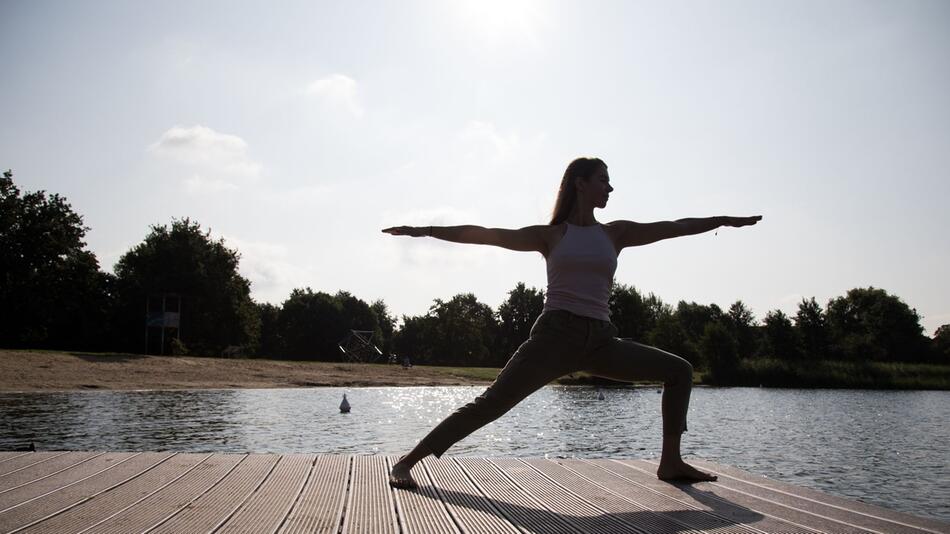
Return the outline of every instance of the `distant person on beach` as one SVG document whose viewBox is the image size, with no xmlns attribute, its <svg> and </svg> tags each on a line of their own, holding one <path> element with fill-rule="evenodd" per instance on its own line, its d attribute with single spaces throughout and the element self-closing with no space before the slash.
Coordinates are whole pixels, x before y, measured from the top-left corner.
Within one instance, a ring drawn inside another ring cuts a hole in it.
<svg viewBox="0 0 950 534">
<path fill-rule="evenodd" d="M 546 258 L 548 282 L 543 310 L 531 329 L 529 338 L 517 349 L 491 385 L 482 394 L 447 417 L 393 466 L 389 480 L 392 487 L 416 488 L 410 469 L 429 454 L 439 457 L 452 445 L 505 413 L 530 394 L 561 376 L 579 371 L 620 381 L 652 380 L 664 382 L 662 401 L 663 441 L 657 477 L 664 480 L 711 481 L 717 478 L 685 463 L 680 454 L 681 434 L 685 431 L 693 371 L 691 364 L 681 357 L 650 346 L 617 338 L 618 329 L 610 322 L 608 300 L 619 253 L 624 248 L 649 244 L 660 240 L 706 232 L 724 226 L 738 227 L 756 224 L 762 216 L 694 218 L 644 224 L 620 219 L 603 225 L 594 218 L 594 208 L 604 208 L 613 189 L 605 162 L 597 158 L 578 158 L 569 164 L 562 178 L 550 224 L 513 229 L 486 228 L 478 226 L 399 226 L 381 230 L 395 236 L 432 237 L 452 242 L 491 245 L 518 251 L 537 251 Z"/>
</svg>

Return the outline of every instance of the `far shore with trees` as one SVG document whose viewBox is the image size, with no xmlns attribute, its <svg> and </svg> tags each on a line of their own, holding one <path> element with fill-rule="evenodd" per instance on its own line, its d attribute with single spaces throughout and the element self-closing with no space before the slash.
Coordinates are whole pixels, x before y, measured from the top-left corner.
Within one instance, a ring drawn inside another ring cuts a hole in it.
<svg viewBox="0 0 950 534">
<path fill-rule="evenodd" d="M 337 345 L 352 330 L 370 331 L 382 354 L 380 361 L 410 359 L 414 365 L 499 368 L 525 339 L 543 304 L 543 291 L 518 283 L 497 310 L 479 301 L 473 293 L 461 293 L 446 300 L 435 299 L 427 314 L 396 318 L 383 300 L 367 302 L 344 290 L 332 294 L 298 287 L 279 305 L 255 302 L 250 296 L 250 282 L 238 273 L 240 253 L 214 238 L 195 221 L 182 219 L 152 226 L 141 241 L 118 260 L 113 274 L 103 271 L 83 240 L 88 229 L 63 197 L 41 191 L 21 194 L 8 170 L 0 180 L 0 309 L 5 310 L 0 326 L 0 348 L 21 350 L 15 354 L 30 357 L 23 349 L 139 354 L 145 350 L 146 298 L 150 295 L 181 295 L 182 333 L 163 345 L 165 355 L 341 362 L 346 359 Z M 682 301 L 672 305 L 617 279 L 610 298 L 611 316 L 623 337 L 657 346 L 690 360 L 704 384 L 728 386 L 906 388 L 950 389 L 950 325 L 939 326 L 932 338 L 925 336 L 916 310 L 882 288 L 854 288 L 822 305 L 813 298 L 801 300 L 793 317 L 774 309 L 759 321 L 740 299 L 724 310 L 717 305 Z M 566 377 L 565 382 L 593 382 L 589 376 Z"/>
</svg>

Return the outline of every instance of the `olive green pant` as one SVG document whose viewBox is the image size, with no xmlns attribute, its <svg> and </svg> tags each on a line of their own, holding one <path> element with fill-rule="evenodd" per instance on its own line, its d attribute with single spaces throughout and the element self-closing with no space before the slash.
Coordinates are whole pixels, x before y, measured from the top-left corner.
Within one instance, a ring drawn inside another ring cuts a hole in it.
<svg viewBox="0 0 950 534">
<path fill-rule="evenodd" d="M 653 347 L 617 338 L 618 330 L 612 323 L 581 316 L 563 310 L 551 310 L 540 314 L 531 330 L 529 339 L 520 346 L 490 386 L 474 400 L 458 409 L 437 426 L 423 439 L 423 444 L 438 458 L 455 443 L 504 414 L 526 397 L 551 381 L 569 373 L 585 371 L 597 376 L 623 381 L 646 380 L 663 382 L 662 413 L 664 435 L 677 435 L 686 430 L 686 419 L 692 383 L 692 366 L 683 358 Z"/>
</svg>

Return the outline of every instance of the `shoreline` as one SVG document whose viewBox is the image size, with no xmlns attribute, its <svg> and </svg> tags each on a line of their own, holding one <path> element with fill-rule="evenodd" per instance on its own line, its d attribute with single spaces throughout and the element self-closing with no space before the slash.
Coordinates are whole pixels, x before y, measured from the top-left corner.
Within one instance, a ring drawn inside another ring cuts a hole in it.
<svg viewBox="0 0 950 534">
<path fill-rule="evenodd" d="M 0 393 L 188 390 L 304 388 L 311 387 L 338 387 L 343 388 L 378 387 L 486 386 L 500 373 L 500 368 L 428 366 L 422 365 L 405 368 L 397 364 L 379 364 L 263 359 L 240 359 L 186 356 L 158 356 L 135 354 L 0 349 Z M 726 384 L 709 384 L 701 372 L 694 372 L 693 387 L 755 387 L 809 389 L 929 390 L 950 390 L 950 366 L 922 364 L 891 364 L 875 362 L 782 362 L 771 360 L 743 363 L 741 374 Z M 555 380 L 550 384 L 604 387 L 663 387 L 656 382 L 623 383 L 578 373 Z"/>
<path fill-rule="evenodd" d="M 420 366 L 405 368 L 399 365 L 283 360 L 243 359 L 180 356 L 163 356 L 0 349 L 0 392 L 11 393 L 98 391 L 127 391 L 296 388 L 315 387 L 434 386 L 488 385 L 500 369 Z"/>
</svg>

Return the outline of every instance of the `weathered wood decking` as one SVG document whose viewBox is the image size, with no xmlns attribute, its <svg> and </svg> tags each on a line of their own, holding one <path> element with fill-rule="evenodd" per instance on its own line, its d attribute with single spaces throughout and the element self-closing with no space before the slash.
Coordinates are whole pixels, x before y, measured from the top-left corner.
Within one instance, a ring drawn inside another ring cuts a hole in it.
<svg viewBox="0 0 950 534">
<path fill-rule="evenodd" d="M 707 532 L 730 533 L 795 532 L 950 532 L 950 524 L 900 513 L 759 477 L 731 467 L 705 462 L 695 462 L 719 475 L 719 482 L 676 486 L 655 479 L 655 464 L 647 460 L 574 460 L 458 458 L 428 459 L 413 471 L 422 488 L 416 491 L 390 490 L 386 480 L 393 457 L 320 455 L 54 452 L 0 452 L 0 532 L 85 533 L 255 533 L 472 533 L 563 532 L 598 533 Z"/>
</svg>

